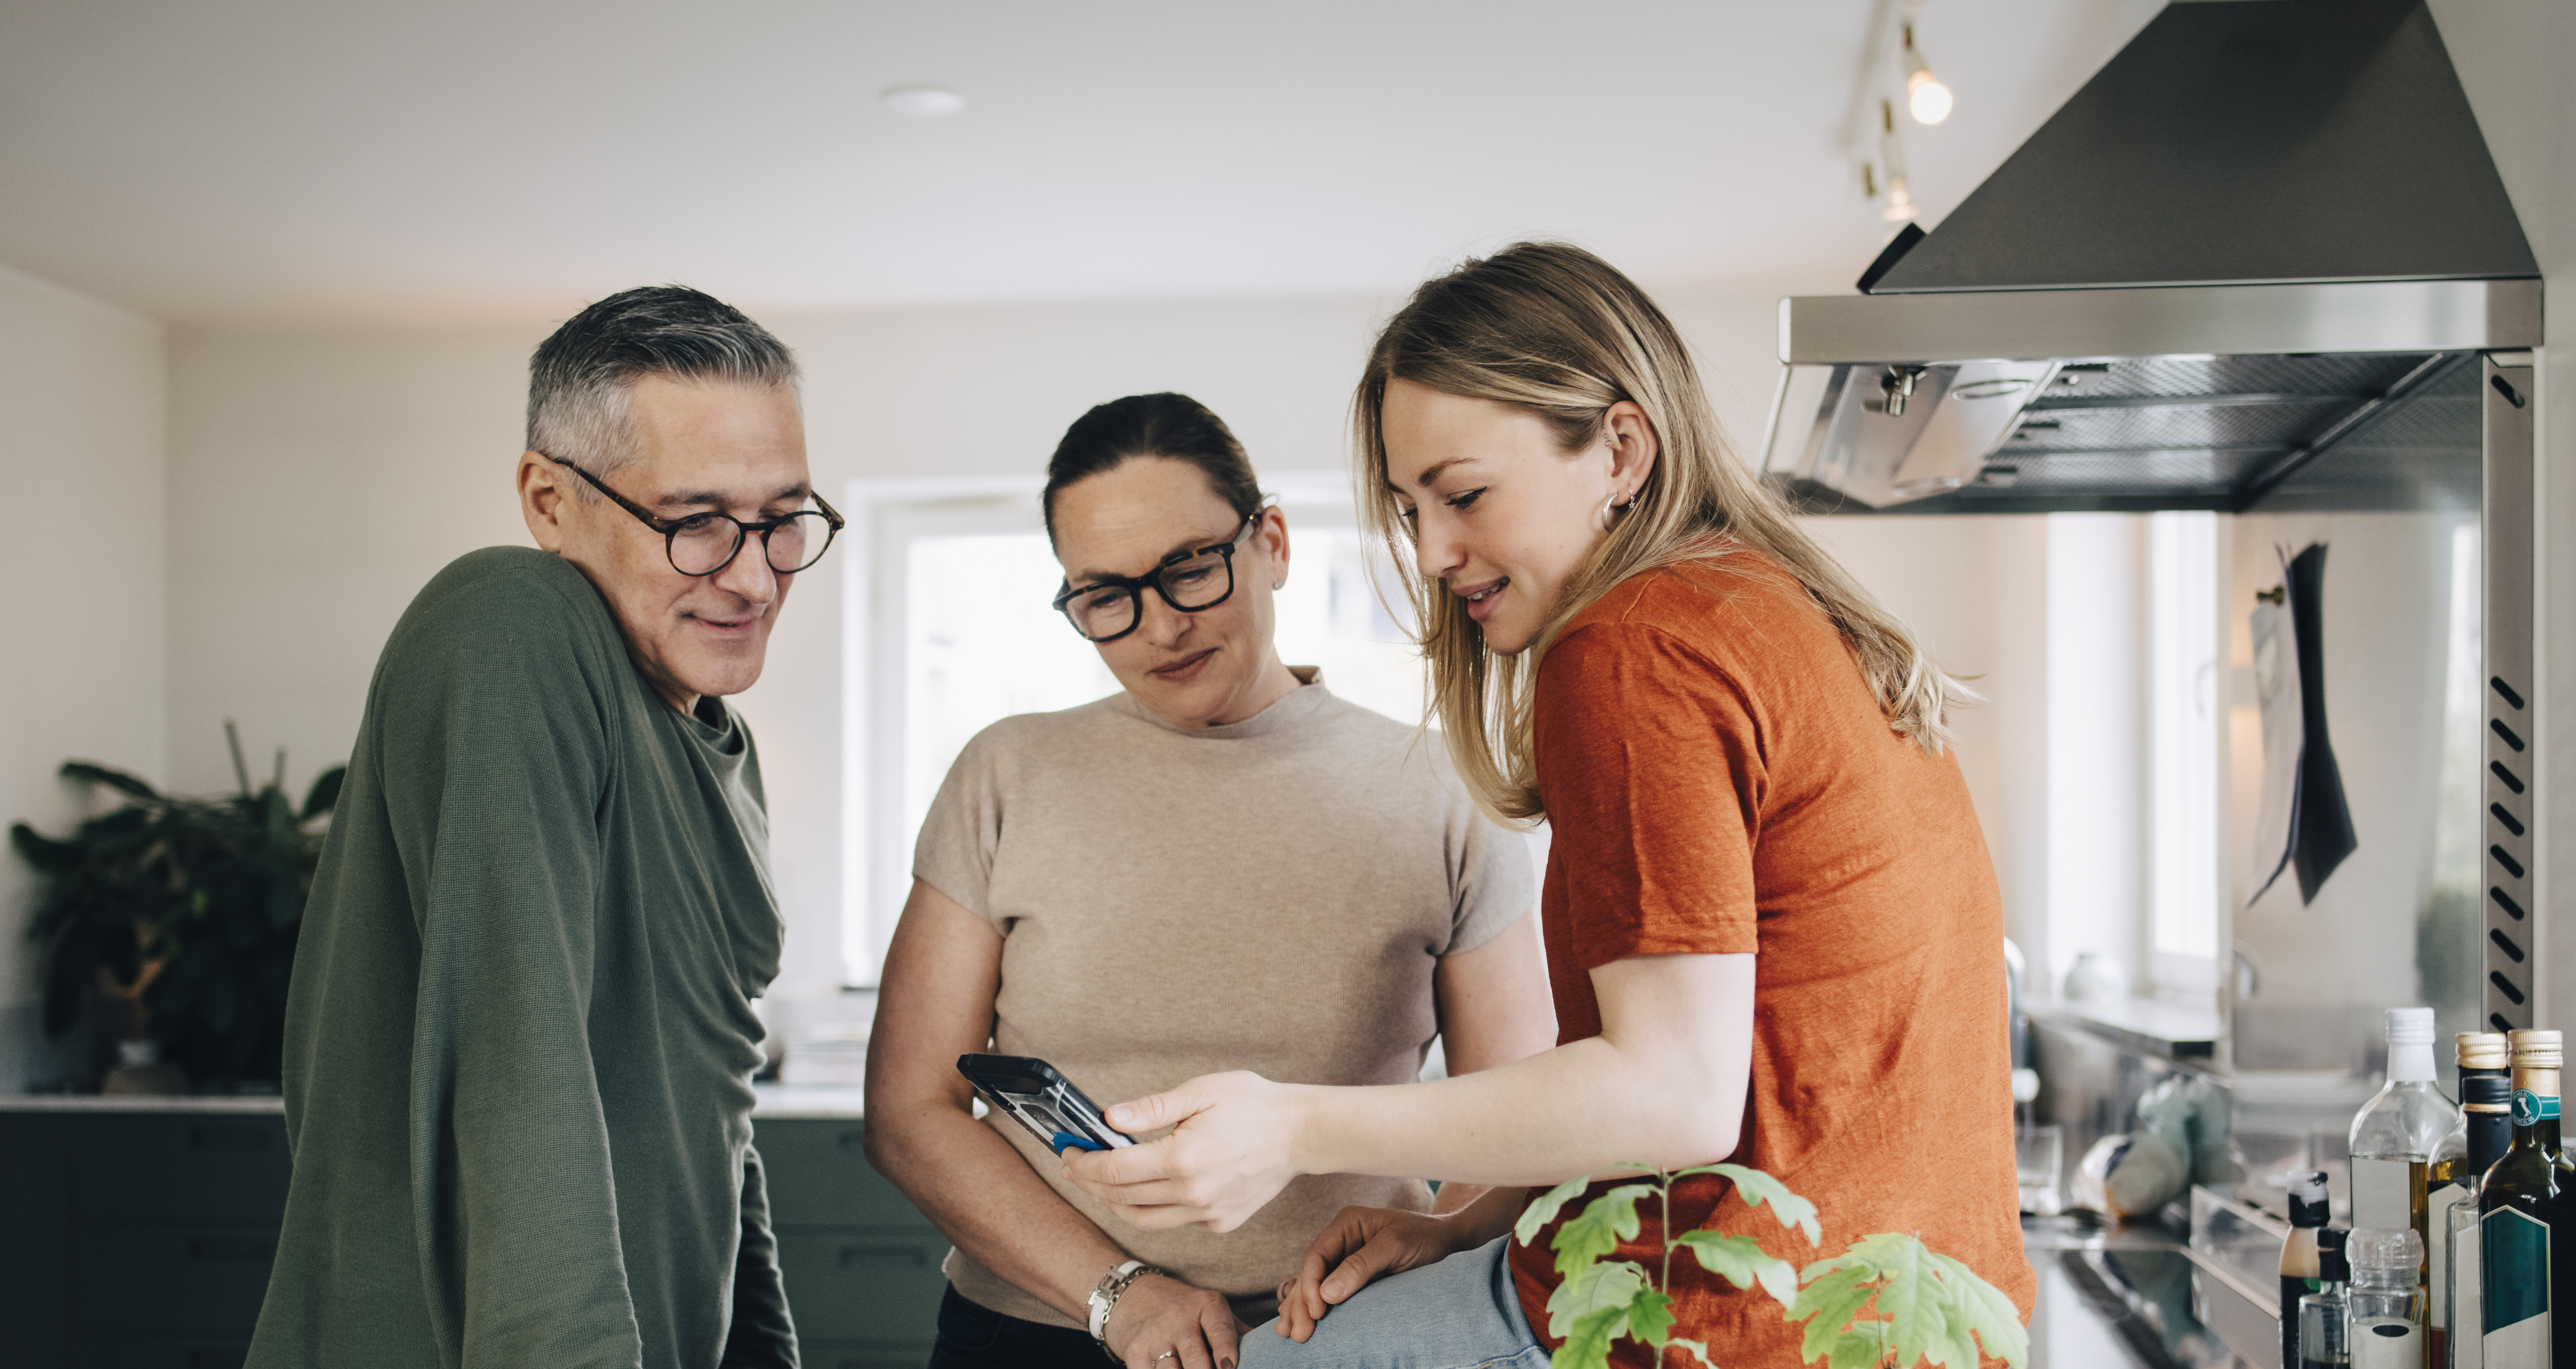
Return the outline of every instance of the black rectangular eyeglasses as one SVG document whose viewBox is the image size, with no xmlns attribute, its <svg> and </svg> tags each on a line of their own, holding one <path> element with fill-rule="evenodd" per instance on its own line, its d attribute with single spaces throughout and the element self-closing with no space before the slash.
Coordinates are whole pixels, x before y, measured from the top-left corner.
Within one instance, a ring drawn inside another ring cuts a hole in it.
<svg viewBox="0 0 2576 1369">
<path fill-rule="evenodd" d="M 1142 620 L 1142 593 L 1149 588 L 1176 612 L 1198 613 L 1227 601 L 1234 589 L 1232 556 L 1259 523 L 1260 511 L 1255 510 L 1226 542 L 1173 553 L 1147 575 L 1132 577 L 1103 576 L 1077 589 L 1065 584 L 1051 602 L 1083 637 L 1098 644 L 1113 641 L 1133 632 Z"/>
</svg>

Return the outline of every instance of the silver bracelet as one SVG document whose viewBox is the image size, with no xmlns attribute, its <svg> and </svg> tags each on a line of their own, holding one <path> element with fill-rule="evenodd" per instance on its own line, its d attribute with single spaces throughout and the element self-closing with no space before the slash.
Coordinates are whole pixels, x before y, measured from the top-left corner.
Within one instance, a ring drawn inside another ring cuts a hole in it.
<svg viewBox="0 0 2576 1369">
<path fill-rule="evenodd" d="M 1130 1259 L 1115 1267 L 1103 1276 L 1089 1297 L 1088 1330 L 1093 1339 L 1114 1363 L 1119 1359 L 1108 1347 L 1105 1337 L 1106 1324 L 1121 1296 L 1136 1280 L 1148 1274 L 1162 1274 L 1166 1272 L 1136 1260 Z"/>
</svg>

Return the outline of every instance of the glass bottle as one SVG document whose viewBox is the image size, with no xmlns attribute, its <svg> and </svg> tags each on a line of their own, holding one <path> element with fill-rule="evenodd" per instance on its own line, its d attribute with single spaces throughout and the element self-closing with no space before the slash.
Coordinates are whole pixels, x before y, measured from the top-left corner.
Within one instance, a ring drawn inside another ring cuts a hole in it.
<svg viewBox="0 0 2576 1369">
<path fill-rule="evenodd" d="M 2432 1049 L 2434 1014 L 2428 1007 L 2387 1009 L 2388 1066 L 2386 1084 L 2356 1115 L 2349 1133 L 2353 1225 L 2355 1229 L 2413 1229 L 2422 1243 L 2427 1235 L 2427 1182 L 2434 1151 L 2456 1120 L 2456 1106 L 2437 1087 Z"/>
<path fill-rule="evenodd" d="M 2328 1175 L 2320 1171 L 2295 1171 L 2288 1174 L 2288 1205 L 2291 1229 L 2284 1240 L 2279 1265 L 2279 1317 L 2282 1339 L 2282 1365 L 2289 1369 L 2301 1366 L 2301 1299 L 2317 1289 L 2321 1273 L 2319 1236 L 2329 1217 Z"/>
<path fill-rule="evenodd" d="M 2442 1279 L 2433 1291 L 2436 1338 L 2431 1362 L 2435 1369 L 2483 1369 L 2484 1361 L 2480 1317 L 2479 1201 L 2486 1171 L 2506 1152 L 2511 1136 L 2509 1080 L 2482 1072 L 2463 1079 L 2461 1084 L 2466 1132 L 2465 1153 L 2455 1190 L 2458 1200 L 2447 1208 Z M 2457 1333 L 2441 1339 L 2438 1331 L 2445 1326 Z"/>
<path fill-rule="evenodd" d="M 2307 1283 L 2311 1291 L 2300 1296 L 2295 1304 L 2299 1338 L 2299 1369 L 2343 1369 L 2350 1364 L 2348 1281 L 2350 1273 L 2346 1256 L 2346 1238 L 2352 1233 L 2339 1229 L 2318 1230 L 2319 1277 Z"/>
<path fill-rule="evenodd" d="M 2462 1105 L 2458 1120 L 2436 1147 L 2427 1170 L 2427 1217 L 2428 1363 L 2440 1369 L 2455 1362 L 2450 1349 L 2451 1301 L 2449 1294 L 2452 1242 L 2447 1238 L 2462 1203 L 2467 1203 L 2470 1223 L 2474 1227 L 2476 1182 L 2496 1156 L 2476 1164 L 2469 1159 L 2469 1116 L 2466 1110 L 2471 1081 L 2491 1078 L 2509 1093 L 2509 1042 L 2502 1033 L 2468 1032 L 2455 1036 Z M 2492 1118 L 2500 1138 L 2496 1155 L 2510 1142 L 2505 1107 L 2499 1106 Z M 2466 1362 L 2478 1362 L 2472 1353 Z"/>
<path fill-rule="evenodd" d="M 2425 1297 L 2419 1283 L 2425 1253 L 2422 1241 L 2412 1229 L 2378 1230 L 2354 1228 L 2346 1244 L 2350 1275 L 2346 1344 L 2352 1369 L 2425 1369 Z"/>
<path fill-rule="evenodd" d="M 2555 1031 L 2513 1032 L 2512 1144 L 2485 1178 L 2480 1197 L 2481 1328 L 2485 1369 L 2551 1369 L 2554 1356 L 2576 1327 L 2576 1318 L 2555 1318 L 2553 1312 L 2574 1273 L 2567 1261 L 2554 1258 L 2556 1230 L 2562 1221 L 2576 1221 L 2570 1200 L 2576 1176 L 2565 1172 L 2560 1148 L 2559 1093 L 2563 1051 L 2561 1034 Z M 2576 1346 L 2569 1347 L 2565 1363 L 2576 1366 Z"/>
</svg>

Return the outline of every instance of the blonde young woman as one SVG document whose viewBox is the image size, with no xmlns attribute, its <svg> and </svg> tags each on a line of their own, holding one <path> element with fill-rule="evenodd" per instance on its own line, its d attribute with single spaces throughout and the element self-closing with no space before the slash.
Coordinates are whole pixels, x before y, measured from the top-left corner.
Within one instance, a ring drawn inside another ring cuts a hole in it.
<svg viewBox="0 0 2576 1369">
<path fill-rule="evenodd" d="M 1560 1046 L 1472 1077 L 1421 1085 L 1331 1089 L 1225 1072 L 1113 1107 L 1111 1123 L 1152 1143 L 1068 1162 L 1074 1181 L 1137 1228 L 1231 1228 L 1301 1174 L 1430 1175 L 1494 1188 L 1448 1215 L 1348 1209 L 1313 1241 L 1274 1330 L 1244 1338 L 1245 1364 L 1532 1365 L 1546 1362 L 1544 1306 L 1555 1280 L 1545 1239 L 1517 1248 L 1505 1236 L 1532 1189 L 1632 1161 L 1674 1170 L 1725 1159 L 1764 1168 L 1819 1205 L 1827 1250 L 1874 1231 L 1914 1231 L 2029 1307 L 2035 1283 L 2020 1250 L 2011 1132 L 2000 904 L 1994 874 L 1943 721 L 1961 690 L 1727 453 L 1680 335 L 1635 284 L 1579 248 L 1525 242 L 1424 285 L 1377 339 L 1356 399 L 1362 501 L 1377 528 L 1409 544 L 1439 717 L 1455 765 L 1490 813 L 1553 826 L 1541 904 Z M 1684 1260 L 1672 1263 L 1677 1327 L 1729 1366 L 1798 1365 L 1796 1331 L 1764 1295 L 1740 1293 Z M 1802 1264 L 1810 1250 L 1711 1176 L 1678 1186 L 1672 1225 L 1739 1232 Z M 1665 1234 L 1651 1211 L 1628 1257 L 1656 1256 Z"/>
</svg>

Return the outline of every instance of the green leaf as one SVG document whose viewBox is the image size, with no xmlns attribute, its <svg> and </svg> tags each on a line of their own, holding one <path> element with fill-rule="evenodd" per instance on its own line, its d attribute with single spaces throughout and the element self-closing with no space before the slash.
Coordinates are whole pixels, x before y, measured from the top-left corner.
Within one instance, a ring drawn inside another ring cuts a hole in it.
<svg viewBox="0 0 2576 1369">
<path fill-rule="evenodd" d="M 2019 1369 L 2027 1362 L 2030 1337 L 2013 1302 L 1961 1261 L 1934 1251 L 1930 1259 L 1940 1271 L 1957 1326 L 1963 1334 L 1972 1332 L 1986 1355 Z"/>
<path fill-rule="evenodd" d="M 1814 1204 L 1792 1192 L 1776 1178 L 1759 1169 L 1728 1163 L 1720 1163 L 1679 1171 L 1673 1176 L 1674 1180 L 1693 1175 L 1712 1174 L 1729 1179 L 1747 1204 L 1753 1206 L 1769 1205 L 1782 1226 L 1802 1229 L 1812 1247 L 1821 1243 L 1821 1231 Z"/>
<path fill-rule="evenodd" d="M 89 762 L 67 761 L 57 772 L 62 778 L 92 784 L 103 785 L 141 800 L 156 800 L 161 796 L 146 782 L 128 773 Z"/>
<path fill-rule="evenodd" d="M 1799 1290 L 1796 1270 L 1785 1261 L 1767 1255 L 1751 1236 L 1696 1230 L 1678 1234 L 1672 1243 L 1691 1252 L 1703 1268 L 1732 1282 L 1739 1290 L 1759 1285 L 1786 1309 L 1795 1299 Z"/>
<path fill-rule="evenodd" d="M 1827 1369 L 1879 1369 L 1887 1360 L 1890 1349 L 1885 1322 L 1865 1319 L 1836 1334 L 1826 1351 Z"/>
<path fill-rule="evenodd" d="M 1665 1345 L 1675 1318 L 1671 1310 L 1673 1299 L 1652 1287 L 1643 1287 L 1635 1294 L 1627 1310 L 1627 1333 L 1629 1337 L 1659 1349 Z"/>
<path fill-rule="evenodd" d="M 1559 1277 L 1568 1279 L 1616 1250 L 1621 1241 L 1635 1238 L 1642 1228 L 1635 1204 L 1657 1192 L 1656 1185 L 1628 1184 L 1609 1189 L 1560 1226 L 1552 1242 Z"/>
<path fill-rule="evenodd" d="M 1802 1362 L 1828 1354 L 1849 1325 L 1859 1318 L 1875 1293 L 1875 1272 L 1866 1261 L 1848 1253 L 1812 1264 L 1800 1273 L 1804 1283 L 1787 1314 L 1787 1320 L 1805 1323 L 1800 1354 Z"/>
<path fill-rule="evenodd" d="M 346 779 L 347 767 L 343 765 L 332 768 L 317 776 L 308 791 L 301 809 L 301 820 L 308 822 L 335 809 Z"/>
<path fill-rule="evenodd" d="M 1561 1338 L 1570 1337 L 1580 1319 L 1606 1309 L 1616 1312 L 1623 1324 L 1638 1292 L 1649 1287 L 1643 1267 L 1632 1261 L 1613 1261 L 1592 1265 L 1560 1283 L 1547 1304 L 1550 1334 Z"/>
<path fill-rule="evenodd" d="M 1514 1232 L 1517 1242 L 1525 1246 L 1535 1240 L 1540 1231 L 1553 1220 L 1564 1205 L 1588 1187 L 1592 1176 L 1585 1174 L 1565 1181 L 1532 1202 L 1516 1222 Z"/>
<path fill-rule="evenodd" d="M 1578 1319 L 1564 1336 L 1562 1346 L 1551 1356 L 1550 1369 L 1607 1369 L 1609 1348 L 1625 1318 L 1624 1308 L 1601 1308 Z"/>
<path fill-rule="evenodd" d="M 1684 1338 L 1675 1337 L 1666 1342 L 1670 1346 L 1678 1346 L 1688 1351 L 1699 1364 L 1711 1369 L 1719 1369 L 1709 1357 L 1705 1343 Z"/>
<path fill-rule="evenodd" d="M 13 848 L 38 872 L 58 879 L 77 870 L 82 861 L 82 846 L 79 842 L 59 841 L 43 836 L 25 822 L 12 824 L 10 835 Z"/>
</svg>

